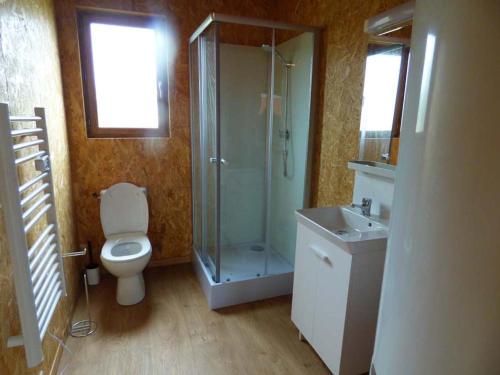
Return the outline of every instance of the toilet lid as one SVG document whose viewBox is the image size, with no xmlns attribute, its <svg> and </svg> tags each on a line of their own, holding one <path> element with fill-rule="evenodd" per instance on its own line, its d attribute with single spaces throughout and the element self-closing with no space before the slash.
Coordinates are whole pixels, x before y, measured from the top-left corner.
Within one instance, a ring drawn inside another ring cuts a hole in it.
<svg viewBox="0 0 500 375">
<path fill-rule="evenodd" d="M 112 234 L 137 232 L 146 233 L 148 226 L 148 206 L 144 190 L 130 183 L 119 183 L 110 187 L 101 194 L 100 215 L 103 231 L 107 239 Z"/>
</svg>

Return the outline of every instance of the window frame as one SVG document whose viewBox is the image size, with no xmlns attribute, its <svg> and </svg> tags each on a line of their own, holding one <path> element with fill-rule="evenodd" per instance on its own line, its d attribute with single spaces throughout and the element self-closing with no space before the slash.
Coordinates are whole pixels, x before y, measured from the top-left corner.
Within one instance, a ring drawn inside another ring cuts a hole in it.
<svg viewBox="0 0 500 375">
<path fill-rule="evenodd" d="M 407 81 L 408 67 L 410 51 L 410 47 L 406 45 L 403 45 L 399 77 L 398 86 L 396 97 L 395 107 L 392 130 L 391 135 L 391 143 L 393 138 L 399 138 L 401 130 L 402 122 L 403 107 Z"/>
<path fill-rule="evenodd" d="M 169 94 L 167 56 L 167 48 L 157 48 L 156 64 L 157 68 L 157 94 L 158 116 L 158 128 L 114 128 L 99 127 L 98 121 L 96 91 L 95 86 L 93 61 L 90 28 L 91 23 L 100 23 L 112 25 L 148 28 L 156 31 L 163 46 L 166 46 L 166 18 L 162 16 L 108 11 L 91 9 L 77 9 L 78 32 L 81 72 L 84 100 L 86 129 L 88 138 L 131 138 L 166 137 L 170 136 L 169 127 L 169 105 L 168 100 Z M 161 94 L 159 89 L 161 85 Z"/>
<path fill-rule="evenodd" d="M 365 80 L 366 78 L 366 66 L 368 57 L 374 55 L 386 52 L 396 48 L 401 48 L 401 59 L 398 82 L 396 93 L 391 130 L 383 131 L 389 133 L 391 138 L 398 138 L 400 135 L 405 90 L 406 86 L 407 75 L 410 47 L 404 43 L 397 41 L 391 42 L 387 42 L 388 38 L 386 38 L 384 43 L 378 42 L 374 40 L 368 43 L 367 54 L 365 61 Z M 379 132 L 378 130 L 373 132 Z"/>
</svg>

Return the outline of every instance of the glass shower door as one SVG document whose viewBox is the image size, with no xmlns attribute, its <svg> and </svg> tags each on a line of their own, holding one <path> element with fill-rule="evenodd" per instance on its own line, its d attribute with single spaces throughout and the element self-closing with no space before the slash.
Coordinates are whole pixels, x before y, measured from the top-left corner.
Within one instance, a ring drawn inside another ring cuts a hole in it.
<svg viewBox="0 0 500 375">
<path fill-rule="evenodd" d="M 239 281 L 264 276 L 266 272 L 266 248 L 265 244 L 267 176 L 267 140 L 269 132 L 271 86 L 269 84 L 272 71 L 270 47 L 273 43 L 273 29 L 247 25 L 221 24 L 220 29 L 220 80 L 220 152 L 223 159 L 220 168 L 220 226 L 221 282 Z"/>
<path fill-rule="evenodd" d="M 201 138 L 201 120 L 200 111 L 201 107 L 200 102 L 201 95 L 200 95 L 199 42 L 199 38 L 190 44 L 189 56 L 190 60 L 190 114 L 192 153 L 192 211 L 193 219 L 192 223 L 193 227 L 193 247 L 203 260 L 207 256 L 203 253 L 202 236 L 202 174 L 201 151 L 202 147 Z"/>
<path fill-rule="evenodd" d="M 220 194 L 218 190 L 220 170 L 220 162 L 218 132 L 218 72 L 217 68 L 218 58 L 217 29 L 218 25 L 214 24 L 199 37 L 200 75 L 200 106 L 201 144 L 200 157 L 201 171 L 202 229 L 202 252 L 204 256 L 204 261 L 211 271 L 214 282 L 219 282 L 220 276 L 219 229 L 219 204 Z"/>
</svg>

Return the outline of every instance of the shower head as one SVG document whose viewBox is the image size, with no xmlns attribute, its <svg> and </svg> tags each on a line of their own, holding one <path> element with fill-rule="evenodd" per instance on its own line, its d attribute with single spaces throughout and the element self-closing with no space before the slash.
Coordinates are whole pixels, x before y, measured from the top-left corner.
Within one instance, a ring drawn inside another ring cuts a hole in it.
<svg viewBox="0 0 500 375">
<path fill-rule="evenodd" d="M 279 51 L 275 48 L 276 55 L 277 55 L 283 65 L 285 65 L 287 68 L 295 66 L 295 64 L 288 62 Z M 272 53 L 273 49 L 272 46 L 271 46 L 267 44 L 262 44 L 261 47 L 264 51 Z"/>
</svg>

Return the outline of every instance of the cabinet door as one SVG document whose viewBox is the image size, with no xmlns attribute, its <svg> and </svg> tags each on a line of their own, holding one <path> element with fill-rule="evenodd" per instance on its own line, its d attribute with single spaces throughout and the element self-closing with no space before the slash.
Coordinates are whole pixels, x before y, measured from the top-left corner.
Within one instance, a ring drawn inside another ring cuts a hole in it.
<svg viewBox="0 0 500 375">
<path fill-rule="evenodd" d="M 319 262 L 316 271 L 317 282 L 313 334 L 313 345 L 320 356 L 334 374 L 339 375 L 341 359 L 348 294 L 351 262 L 351 255 L 322 238 L 318 237 L 315 242 L 310 244 L 310 251 L 316 255 Z"/>
<path fill-rule="evenodd" d="M 315 256 L 308 247 L 313 233 L 299 222 L 298 226 L 296 246 L 293 290 L 292 311 L 292 320 L 307 340 L 311 342 L 313 334 L 313 323 L 315 303 L 316 275 L 317 260 Z"/>
</svg>

